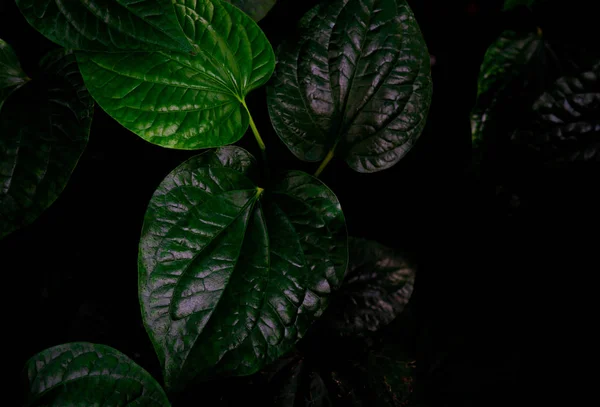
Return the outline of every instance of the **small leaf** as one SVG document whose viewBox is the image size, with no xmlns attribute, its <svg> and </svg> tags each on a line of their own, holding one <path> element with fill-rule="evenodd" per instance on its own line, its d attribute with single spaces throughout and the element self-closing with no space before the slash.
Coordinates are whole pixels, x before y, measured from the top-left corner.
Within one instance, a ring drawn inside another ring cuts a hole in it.
<svg viewBox="0 0 600 407">
<path fill-rule="evenodd" d="M 353 335 L 374 332 L 393 321 L 403 310 L 412 295 L 415 276 L 415 268 L 399 251 L 383 246 L 376 242 L 355 238 L 349 238 L 349 264 L 343 284 L 333 298 L 324 318 L 326 324 L 341 335 Z"/>
<path fill-rule="evenodd" d="M 166 49 L 184 51 L 188 51 L 192 48 L 183 33 L 175 16 L 171 0 L 16 0 L 17 4 L 28 22 L 45 36 L 63 47 L 78 50 L 109 51 Z"/>
<path fill-rule="evenodd" d="M 11 93 L 27 82 L 29 79 L 23 71 L 13 50 L 6 42 L 0 39 L 0 111 L 5 101 Z"/>
<path fill-rule="evenodd" d="M 577 76 L 563 77 L 557 80 L 553 87 L 539 97 L 533 106 L 535 117 L 531 124 L 514 132 L 511 139 L 512 144 L 526 147 L 530 153 L 534 153 L 533 157 L 547 165 L 566 163 L 576 161 L 590 161 L 600 162 L 600 63 L 592 69 Z"/>
<path fill-rule="evenodd" d="M 195 48 L 194 53 L 186 54 L 173 51 L 141 52 L 124 54 L 92 53 L 79 53 L 78 58 L 82 74 L 90 92 L 101 107 L 121 124 L 149 142 L 166 147 L 180 149 L 197 149 L 227 145 L 239 140 L 248 128 L 249 118 L 243 104 L 247 93 L 267 82 L 274 69 L 274 55 L 270 44 L 261 30 L 252 20 L 237 8 L 217 0 L 175 0 L 175 9 L 181 25 Z"/>
<path fill-rule="evenodd" d="M 284 44 L 278 51 L 278 62 L 274 80 L 268 90 L 268 104 L 272 123 L 280 138 L 299 159 L 306 161 L 320 161 L 334 154 L 345 159 L 349 166 L 358 172 L 373 172 L 389 168 L 400 160 L 410 149 L 423 130 L 431 98 L 430 56 L 416 20 L 405 0 L 338 0 L 318 5 L 307 13 L 300 22 L 298 36 Z"/>
<path fill-rule="evenodd" d="M 58 50 L 47 55 L 40 63 L 44 76 L 28 83 L 11 96 L 0 112 L 0 238 L 32 222 L 55 201 L 66 185 L 70 176 L 87 144 L 93 112 L 93 102 L 84 86 L 76 64 L 75 58 L 70 51 Z"/>
<path fill-rule="evenodd" d="M 163 390 L 150 374 L 122 353 L 108 346 L 80 342 L 60 345 L 45 350 L 32 357 L 26 364 L 24 370 L 27 392 L 27 405 L 88 407 L 101 405 L 105 407 L 138 406 L 166 407 L 170 404 Z"/>
<path fill-rule="evenodd" d="M 194 377 L 206 378 L 217 375 L 249 375 L 288 352 L 325 308 L 330 294 L 339 286 L 347 264 L 347 238 L 344 217 L 335 195 L 317 179 L 302 172 L 292 171 L 279 174 L 279 179 L 267 192 L 257 186 L 252 177 L 254 159 L 239 147 L 226 147 L 195 156 L 177 168 L 164 179 L 151 200 L 146 214 L 140 243 L 139 264 L 139 292 L 144 322 L 162 365 L 167 386 L 177 390 Z"/>
<path fill-rule="evenodd" d="M 271 9 L 275 4 L 278 0 L 223 0 L 234 5 L 239 8 L 250 16 L 255 21 L 259 21 L 264 18 Z"/>
</svg>

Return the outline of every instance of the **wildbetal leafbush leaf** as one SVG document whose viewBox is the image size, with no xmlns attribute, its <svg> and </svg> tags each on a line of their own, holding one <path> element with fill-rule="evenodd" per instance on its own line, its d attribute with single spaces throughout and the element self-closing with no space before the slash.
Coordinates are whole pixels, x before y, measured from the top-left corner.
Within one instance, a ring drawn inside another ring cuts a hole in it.
<svg viewBox="0 0 600 407">
<path fill-rule="evenodd" d="M 513 167 L 520 162 L 527 165 L 533 165 L 541 160 L 549 163 L 563 158 L 549 159 L 550 150 L 554 149 L 557 155 L 560 150 L 566 155 L 584 157 L 595 156 L 586 148 L 593 148 L 594 120 L 597 70 L 599 65 L 592 63 L 582 50 L 574 52 L 573 47 L 557 39 L 545 40 L 539 28 L 536 33 L 518 34 L 512 31 L 506 31 L 489 48 L 484 58 L 479 77 L 477 102 L 472 112 L 472 139 L 485 165 L 500 168 L 493 170 L 500 174 L 508 172 L 503 167 Z M 540 114 L 540 107 L 554 103 L 551 113 L 548 106 L 543 118 Z M 531 154 L 544 150 L 543 154 Z M 559 144 L 567 149 L 558 149 Z M 523 147 L 529 145 L 529 151 Z"/>
<path fill-rule="evenodd" d="M 21 87 L 10 96 L 0 111 L 0 238 L 32 222 L 55 201 L 66 185 L 70 176 L 87 144 L 93 112 L 93 101 L 86 90 L 78 70 L 74 55 L 70 51 L 59 50 L 49 53 L 41 62 L 42 75 Z"/>
<path fill-rule="evenodd" d="M 330 160 L 333 155 L 344 158 L 350 167 L 359 172 L 373 172 L 389 168 L 400 160 L 411 148 L 424 128 L 432 93 L 429 53 L 415 18 L 405 0 L 337 0 L 319 4 L 305 15 L 299 23 L 298 34 L 280 47 L 276 72 L 268 90 L 268 104 L 272 123 L 280 138 L 297 157 L 306 161 Z"/>
<path fill-rule="evenodd" d="M 87 52 L 78 54 L 81 71 L 90 93 L 103 109 L 125 127 L 152 143 L 171 148 L 182 149 L 197 149 L 227 145 L 240 139 L 249 127 L 249 114 L 244 100 L 248 93 L 266 83 L 273 71 L 275 62 L 272 47 L 262 31 L 251 18 L 234 6 L 217 0 L 174 0 L 174 7 L 180 25 L 194 47 L 191 53 L 163 50 L 148 52 L 111 53 Z"/>
<path fill-rule="evenodd" d="M 109 51 L 131 51 L 165 49 L 176 50 L 185 52 L 190 51 L 192 47 L 183 33 L 174 12 L 171 0 L 18 0 L 16 2 L 28 22 L 50 40 L 66 48 L 78 50 Z"/>
<path fill-rule="evenodd" d="M 105 407 L 133 406 L 146 407 L 169 407 L 170 403 L 160 385 L 153 379 L 151 375 L 122 353 L 107 346 L 80 342 L 60 345 L 44 350 L 33 357 L 26 363 L 23 374 L 26 384 L 26 404 L 30 406 L 63 406 L 84 407 L 101 405 Z"/>
<path fill-rule="evenodd" d="M 343 283 L 332 299 L 331 304 L 323 318 L 325 324 L 341 336 L 354 335 L 359 335 L 377 331 L 394 320 L 401 313 L 408 302 L 413 292 L 416 269 L 413 263 L 400 251 L 386 247 L 376 242 L 358 238 L 350 238 L 348 243 L 349 249 L 349 263 Z"/>
<path fill-rule="evenodd" d="M 22 69 L 14 52 L 10 46 L 0 38 L 0 111 L 3 104 L 10 94 L 28 81 L 29 79 Z"/>
<path fill-rule="evenodd" d="M 553 56 L 550 46 L 542 37 L 541 32 L 529 33 L 524 35 L 511 31 L 506 31 L 487 49 L 480 71 L 478 82 L 477 102 L 472 112 L 471 122 L 472 126 L 472 138 L 475 145 L 481 144 L 485 138 L 492 138 L 492 135 L 486 135 L 490 127 L 492 133 L 497 128 L 497 124 L 505 121 L 504 116 L 498 117 L 504 110 L 516 105 L 521 106 L 525 99 L 531 100 L 531 95 L 527 98 L 522 96 L 532 93 L 540 92 L 544 85 L 541 81 L 539 73 L 550 68 Z M 513 109 L 519 110 L 519 106 Z"/>
<path fill-rule="evenodd" d="M 258 21 L 265 17 L 267 13 L 268 13 L 278 0 L 222 0 L 232 4 L 241 9 L 256 21 Z"/>
<path fill-rule="evenodd" d="M 514 131 L 511 137 L 511 142 L 515 149 L 521 149 L 521 155 L 545 165 L 558 165 L 576 161 L 580 162 L 591 161 L 600 162 L 600 62 L 591 69 L 576 76 L 567 76 L 558 79 L 549 90 L 543 93 L 533 105 L 534 118 L 531 123 L 525 125 Z"/>
<path fill-rule="evenodd" d="M 345 221 L 337 198 L 325 185 L 312 176 L 296 171 L 282 172 L 276 181 L 264 190 L 256 184 L 254 158 L 240 147 L 226 147 L 193 157 L 170 173 L 157 189 L 148 207 L 141 236 L 139 258 L 139 294 L 144 322 L 163 367 L 166 386 L 178 389 L 194 377 L 204 378 L 222 375 L 249 375 L 289 351 L 326 307 L 329 296 L 341 283 L 347 264 L 347 239 Z"/>
</svg>

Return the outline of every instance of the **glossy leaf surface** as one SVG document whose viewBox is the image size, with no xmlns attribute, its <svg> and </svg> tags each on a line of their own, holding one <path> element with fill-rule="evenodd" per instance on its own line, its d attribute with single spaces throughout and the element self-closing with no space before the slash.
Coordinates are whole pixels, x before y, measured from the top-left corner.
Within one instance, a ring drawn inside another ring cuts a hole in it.
<svg viewBox="0 0 600 407">
<path fill-rule="evenodd" d="M 27 393 L 27 406 L 54 406 L 58 407 L 69 406 L 78 407 L 99 406 L 110 407 L 131 406 L 166 407 L 171 405 L 160 385 L 153 379 L 151 375 L 122 353 L 107 346 L 81 342 L 61 345 L 44 350 L 30 359 L 24 367 Z"/>
<path fill-rule="evenodd" d="M 327 187 L 314 177 L 298 171 L 283 172 L 273 186 L 264 192 L 254 181 L 254 159 L 243 148 L 226 147 L 191 158 L 168 175 L 155 192 L 147 211 L 141 237 L 139 259 L 139 289 L 143 318 L 162 365 L 167 386 L 178 389 L 195 376 L 203 378 L 219 375 L 249 375 L 283 355 L 301 338 L 312 321 L 325 310 L 330 293 L 340 285 L 347 263 L 347 238 L 344 218 L 336 197 Z"/>
<path fill-rule="evenodd" d="M 181 29 L 175 16 L 171 0 L 16 0 L 17 4 L 28 22 L 50 40 L 64 47 L 79 50 L 110 51 L 131 51 L 165 49 L 188 51 L 192 49 Z"/>
<path fill-rule="evenodd" d="M 533 109 L 535 117 L 531 124 L 514 132 L 512 136 L 512 144 L 526 147 L 539 160 L 546 164 L 557 164 L 576 161 L 593 161 L 600 162 L 600 63 L 591 70 L 584 72 L 577 76 L 561 77 L 547 92 L 543 93 L 533 105 Z"/>
<path fill-rule="evenodd" d="M 278 51 L 277 70 L 268 91 L 268 104 L 272 123 L 280 138 L 297 157 L 306 161 L 321 161 L 333 150 L 335 156 L 343 157 L 350 167 L 359 172 L 374 172 L 388 168 L 398 162 L 410 149 L 424 128 L 432 92 L 429 54 L 417 23 L 405 0 L 338 0 L 320 4 L 307 13 L 299 24 L 297 37 L 283 45 Z"/>
<path fill-rule="evenodd" d="M 259 21 L 267 15 L 267 14 L 275 4 L 278 0 L 223 0 L 234 5 L 242 10 L 246 13 L 252 18 L 256 21 Z"/>
<path fill-rule="evenodd" d="M 27 82 L 29 79 L 23 71 L 13 50 L 6 42 L 0 39 L 0 111 L 3 104 L 10 94 L 15 90 Z"/>
<path fill-rule="evenodd" d="M 332 328 L 341 335 L 353 335 L 376 331 L 393 321 L 402 311 L 412 295 L 416 269 L 398 250 L 391 249 L 376 242 L 357 238 L 349 238 L 349 264 L 343 284 L 336 294 L 325 316 L 326 324 Z"/>
<path fill-rule="evenodd" d="M 89 91 L 101 107 L 121 124 L 149 142 L 166 147 L 180 149 L 196 149 L 226 145 L 239 140 L 248 128 L 249 118 L 242 102 L 247 94 L 267 81 L 274 70 L 274 55 L 270 44 L 258 26 L 247 15 L 229 4 L 214 0 L 176 0 L 174 6 L 181 25 L 195 47 L 193 54 L 172 51 L 140 52 L 124 54 L 112 53 L 82 53 L 78 55 L 81 71 Z"/>
<path fill-rule="evenodd" d="M 93 112 L 93 102 L 83 85 L 74 56 L 69 51 L 57 50 L 47 55 L 41 62 L 43 76 L 28 83 L 13 94 L 4 105 L 0 114 L 0 237 L 32 222 L 55 201 L 66 185 L 70 176 L 87 144 Z"/>
</svg>

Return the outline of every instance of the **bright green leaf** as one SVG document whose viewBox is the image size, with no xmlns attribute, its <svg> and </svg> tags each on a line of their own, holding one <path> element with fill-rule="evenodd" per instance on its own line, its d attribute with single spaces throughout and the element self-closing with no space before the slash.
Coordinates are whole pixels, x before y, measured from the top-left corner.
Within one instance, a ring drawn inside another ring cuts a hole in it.
<svg viewBox="0 0 600 407">
<path fill-rule="evenodd" d="M 275 4 L 278 0 L 223 0 L 234 5 L 242 10 L 246 13 L 256 21 L 259 21 L 266 16 L 266 15 L 271 9 Z"/>
<path fill-rule="evenodd" d="M 195 156 L 174 170 L 160 185 L 149 204 L 141 236 L 139 259 L 139 292 L 144 322 L 163 367 L 167 387 L 179 388 L 195 376 L 203 378 L 219 375 L 249 375 L 288 352 L 325 308 L 330 294 L 340 285 L 347 263 L 347 240 L 344 216 L 336 196 L 317 179 L 302 172 L 292 171 L 279 174 L 279 180 L 266 190 L 261 189 L 253 180 L 254 160 L 246 151 L 236 147 L 227 147 Z"/>
<path fill-rule="evenodd" d="M 272 74 L 274 67 L 274 55 L 270 44 L 256 23 L 237 8 L 217 0 L 176 0 L 175 5 L 176 13 L 185 32 L 196 48 L 193 55 L 173 51 L 141 52 L 124 54 L 92 53 L 78 53 L 81 71 L 90 92 L 101 107 L 125 127 L 152 143 L 171 148 L 184 149 L 197 149 L 231 144 L 240 139 L 247 129 L 249 122 L 248 114 L 242 103 L 249 92 L 265 83 Z"/>
<path fill-rule="evenodd" d="M 28 81 L 29 79 L 21 68 L 18 60 L 12 48 L 4 41 L 0 38 L 0 111 L 3 104 L 10 94 Z"/>
<path fill-rule="evenodd" d="M 122 353 L 108 346 L 80 342 L 60 345 L 45 350 L 32 357 L 26 364 L 24 370 L 27 393 L 27 406 L 84 407 L 95 406 L 112 407 L 130 406 L 145 407 L 168 407 L 170 404 L 163 390 L 150 374 Z"/>
<path fill-rule="evenodd" d="M 108 51 L 169 49 L 183 51 L 191 51 L 191 46 L 183 34 L 173 10 L 172 0 L 16 0 L 17 4 L 28 22 L 50 40 L 64 47 L 79 50 Z"/>
<path fill-rule="evenodd" d="M 55 201 L 66 185 L 70 176 L 87 144 L 93 112 L 93 102 L 83 85 L 74 56 L 69 51 L 57 50 L 47 55 L 41 62 L 43 77 L 30 82 L 23 86 L 10 97 L 0 112 L 0 238 L 32 222 Z"/>
<path fill-rule="evenodd" d="M 359 172 L 373 172 L 389 168 L 400 160 L 410 149 L 423 130 L 431 98 L 430 56 L 414 16 L 405 0 L 338 0 L 320 4 L 307 13 L 299 23 L 299 35 L 279 48 L 277 70 L 268 91 L 268 102 L 271 119 L 280 138 L 297 157 L 306 161 L 318 161 L 330 158 L 332 152 L 337 156 L 344 158 L 350 167 Z"/>
<path fill-rule="evenodd" d="M 333 298 L 324 318 L 326 325 L 342 336 L 349 335 L 363 334 L 377 331 L 394 320 L 401 313 L 411 297 L 413 291 L 415 275 L 415 267 L 399 250 L 391 249 L 376 242 L 357 238 L 350 238 L 348 243 L 349 247 L 349 263 L 344 282 Z"/>
</svg>

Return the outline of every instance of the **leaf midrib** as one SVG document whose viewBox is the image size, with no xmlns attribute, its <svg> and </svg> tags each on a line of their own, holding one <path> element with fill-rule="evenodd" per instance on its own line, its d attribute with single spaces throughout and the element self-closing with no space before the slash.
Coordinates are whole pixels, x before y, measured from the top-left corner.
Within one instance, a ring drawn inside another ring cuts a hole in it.
<svg viewBox="0 0 600 407">
<path fill-rule="evenodd" d="M 177 280 L 173 285 L 173 293 L 179 288 L 182 279 L 192 265 L 200 255 L 204 253 L 205 249 L 211 245 L 216 240 L 227 230 L 229 229 L 234 222 L 238 220 L 243 213 L 252 205 L 257 201 L 256 195 L 251 198 L 248 201 L 239 211 L 234 218 L 213 237 L 208 241 L 206 245 L 193 256 L 177 278 Z M 188 317 L 180 318 L 175 318 L 174 315 L 175 297 L 169 305 L 169 318 L 173 321 L 184 319 Z M 256 187 L 251 189 L 247 189 L 227 191 L 227 192 L 240 191 L 255 191 Z M 222 298 L 222 295 L 213 308 L 214 310 Z M 224 194 L 222 193 L 211 196 L 211 198 Z M 193 206 L 196 207 L 203 204 L 203 202 Z M 190 315 L 197 314 L 197 311 L 190 314 Z M 159 243 L 158 247 L 160 247 Z M 237 265 L 237 258 L 236 263 Z"/>
</svg>

